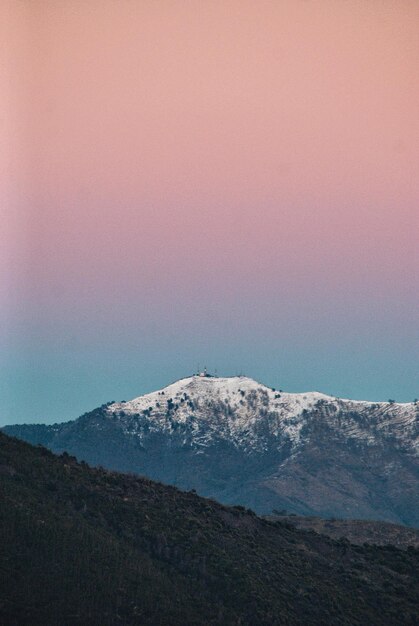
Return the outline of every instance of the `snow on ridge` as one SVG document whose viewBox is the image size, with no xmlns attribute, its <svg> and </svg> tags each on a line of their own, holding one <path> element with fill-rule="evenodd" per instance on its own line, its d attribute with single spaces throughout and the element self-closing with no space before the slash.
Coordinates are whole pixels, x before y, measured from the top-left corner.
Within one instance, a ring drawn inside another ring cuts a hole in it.
<svg viewBox="0 0 419 626">
<path fill-rule="evenodd" d="M 379 402 L 339 398 L 316 391 L 293 393 L 284 392 L 269 387 L 251 378 L 244 376 L 218 377 L 194 375 L 180 379 L 159 390 L 140 396 L 126 402 L 116 402 L 109 406 L 111 411 L 122 410 L 132 413 L 156 403 L 170 399 L 175 400 L 185 395 L 192 397 L 197 400 L 211 397 L 212 399 L 223 398 L 230 398 L 242 392 L 246 394 L 250 392 L 266 393 L 269 401 L 276 405 L 298 413 L 311 408 L 317 403 L 321 401 L 332 403 L 349 408 L 353 405 L 354 409 L 360 407 L 375 408 L 386 411 L 390 408 L 392 413 L 399 409 L 404 413 L 406 409 L 410 411 L 415 403 Z"/>
<path fill-rule="evenodd" d="M 250 392 L 266 394 L 269 403 L 273 402 L 274 406 L 286 408 L 290 411 L 299 413 L 306 409 L 313 407 L 318 401 L 334 401 L 334 397 L 318 392 L 294 393 L 288 393 L 271 388 L 245 376 L 221 377 L 200 376 L 196 375 L 178 380 L 159 390 L 137 397 L 129 401 L 114 403 L 108 407 L 111 411 L 121 410 L 132 413 L 156 403 L 164 402 L 170 399 L 174 401 L 186 395 L 198 401 L 208 399 L 229 399 L 233 400 L 243 393 L 246 395 Z"/>
<path fill-rule="evenodd" d="M 177 381 L 160 390 L 135 398 L 130 401 L 110 404 L 106 409 L 107 415 L 117 417 L 125 433 L 141 437 L 145 422 L 149 431 L 173 433 L 181 425 L 186 426 L 198 448 L 207 445 L 216 438 L 227 439 L 235 445 L 250 449 L 265 449 L 267 437 L 274 437 L 280 446 L 288 440 L 296 451 L 301 441 L 301 434 L 311 415 L 316 419 L 320 416 L 331 428 L 340 430 L 346 437 L 364 440 L 368 445 L 374 443 L 378 437 L 394 437 L 402 442 L 407 439 L 415 440 L 415 412 L 413 404 L 379 403 L 339 399 L 319 392 L 288 393 L 273 389 L 244 376 L 226 377 L 215 377 L 194 375 Z M 365 418 L 359 422 L 358 413 L 364 414 Z M 312 413 L 318 409 L 321 413 Z"/>
</svg>

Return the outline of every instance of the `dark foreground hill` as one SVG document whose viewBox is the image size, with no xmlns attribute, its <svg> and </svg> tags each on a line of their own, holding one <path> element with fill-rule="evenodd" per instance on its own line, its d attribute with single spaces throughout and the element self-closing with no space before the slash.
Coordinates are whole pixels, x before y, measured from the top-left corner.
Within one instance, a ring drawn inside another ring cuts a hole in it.
<svg viewBox="0 0 419 626">
<path fill-rule="evenodd" d="M 141 478 L 90 468 L 65 454 L 58 458 L 50 452 L 0 434 L 0 624 L 5 625 L 105 625 L 122 624 L 182 625 L 369 624 L 380 625 L 417 623 L 418 552 L 413 549 L 404 552 L 395 548 L 354 546 L 345 540 L 337 541 L 278 522 L 261 519 L 243 508 L 225 507 L 213 501 Z"/>
<path fill-rule="evenodd" d="M 419 430 L 419 403 L 378 403 L 343 400 L 315 392 L 293 394 L 276 391 L 245 377 L 217 378 L 194 376 L 176 382 L 163 389 L 127 402 L 110 403 L 68 423 L 49 425 L 18 425 L 4 427 L 5 432 L 34 444 L 41 444 L 58 453 L 65 451 L 93 465 L 101 465 L 109 469 L 140 474 L 187 490 L 195 489 L 199 494 L 227 504 L 241 504 L 261 514 L 269 514 L 275 509 L 285 509 L 295 514 L 354 519 L 376 519 L 419 527 L 419 509 L 416 502 L 419 487 L 418 440 Z"/>
</svg>

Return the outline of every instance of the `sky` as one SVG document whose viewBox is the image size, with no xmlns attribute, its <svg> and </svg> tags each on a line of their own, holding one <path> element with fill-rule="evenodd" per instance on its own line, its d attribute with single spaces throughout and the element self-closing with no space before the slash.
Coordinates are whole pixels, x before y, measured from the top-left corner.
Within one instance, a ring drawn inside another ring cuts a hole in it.
<svg viewBox="0 0 419 626">
<path fill-rule="evenodd" d="M 128 399 L 162 387 L 205 366 L 223 375 L 246 374 L 266 384 L 289 391 L 315 390 L 355 399 L 410 401 L 419 396 L 419 9 L 418 0 L 112 0 L 5 0 L 1 6 L 0 201 L 0 424 L 69 420 L 107 401 Z"/>
</svg>

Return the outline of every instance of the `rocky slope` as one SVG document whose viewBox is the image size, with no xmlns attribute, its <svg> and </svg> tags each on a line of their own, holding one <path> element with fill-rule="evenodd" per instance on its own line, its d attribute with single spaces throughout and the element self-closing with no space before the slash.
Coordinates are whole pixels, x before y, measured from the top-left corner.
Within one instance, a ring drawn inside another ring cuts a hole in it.
<svg viewBox="0 0 419 626">
<path fill-rule="evenodd" d="M 419 485 L 418 462 L 418 422 L 419 408 L 418 404 L 378 403 L 337 399 L 317 392 L 293 394 L 271 389 L 246 377 L 221 378 L 194 376 L 177 381 L 162 390 L 128 401 L 105 405 L 71 422 L 49 426 L 38 425 L 8 426 L 4 431 L 33 443 L 41 443 L 58 452 L 67 451 L 93 464 L 141 474 L 233 504 L 243 504 L 263 514 L 281 508 L 300 514 L 363 519 L 381 519 L 404 524 L 419 525 L 419 510 L 415 503 Z"/>
</svg>

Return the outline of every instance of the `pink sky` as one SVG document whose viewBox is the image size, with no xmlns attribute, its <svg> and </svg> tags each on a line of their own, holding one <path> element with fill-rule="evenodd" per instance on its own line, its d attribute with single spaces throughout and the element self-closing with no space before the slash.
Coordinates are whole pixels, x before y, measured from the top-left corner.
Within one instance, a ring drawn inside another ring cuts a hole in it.
<svg viewBox="0 0 419 626">
<path fill-rule="evenodd" d="M 107 329 L 118 321 L 118 310 L 108 302 L 124 301 L 128 336 L 136 320 L 162 314 L 162 309 L 177 299 L 178 316 L 198 328 L 202 307 L 216 306 L 219 317 L 244 309 L 243 315 L 253 315 L 246 303 L 258 303 L 274 319 L 282 319 L 278 301 L 288 313 L 306 299 L 312 308 L 318 300 L 345 310 L 351 300 L 367 299 L 369 311 L 380 317 L 387 308 L 394 326 L 412 318 L 418 283 L 419 115 L 419 3 L 415 0 L 220 1 L 6 0 L 3 4 L 4 101 L 1 115 L 8 128 L 2 164 L 3 226 L 0 236 L 6 279 L 3 297 L 13 333 L 21 322 L 29 335 L 35 329 L 25 322 L 28 311 L 49 325 L 65 319 L 76 328 L 93 325 L 98 310 L 108 309 Z"/>
</svg>

